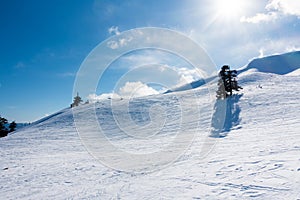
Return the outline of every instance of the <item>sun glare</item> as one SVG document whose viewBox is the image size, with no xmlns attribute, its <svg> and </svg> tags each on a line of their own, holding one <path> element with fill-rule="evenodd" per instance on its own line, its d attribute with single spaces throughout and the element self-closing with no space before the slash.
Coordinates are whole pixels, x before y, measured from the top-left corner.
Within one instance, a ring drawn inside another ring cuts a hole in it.
<svg viewBox="0 0 300 200">
<path fill-rule="evenodd" d="M 216 7 L 218 16 L 221 17 L 227 18 L 232 18 L 239 17 L 243 12 L 245 8 L 245 4 L 243 0 L 218 0 L 217 3 Z"/>
</svg>

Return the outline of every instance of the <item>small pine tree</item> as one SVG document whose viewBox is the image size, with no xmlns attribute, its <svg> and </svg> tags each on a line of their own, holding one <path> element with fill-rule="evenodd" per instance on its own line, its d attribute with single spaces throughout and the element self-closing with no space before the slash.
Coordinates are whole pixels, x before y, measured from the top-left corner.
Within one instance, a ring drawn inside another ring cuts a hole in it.
<svg viewBox="0 0 300 200">
<path fill-rule="evenodd" d="M 5 123 L 6 125 L 8 121 L 6 120 L 8 119 L 2 118 L 0 115 L 0 137 L 4 137 L 7 136 L 8 132 L 8 131 L 5 126 Z"/>
<path fill-rule="evenodd" d="M 17 126 L 17 123 L 16 125 L 15 121 L 14 121 L 10 123 L 9 128 L 9 132 L 11 132 L 15 131 L 15 130 Z"/>
<path fill-rule="evenodd" d="M 79 106 L 80 103 L 83 102 L 83 101 L 77 92 L 77 96 L 75 96 L 72 105 L 71 103 L 71 107 Z"/>
<path fill-rule="evenodd" d="M 240 89 L 244 89 L 238 85 L 237 80 L 237 71 L 235 70 L 230 70 L 229 66 L 225 65 L 224 65 L 219 73 L 218 88 L 218 89 L 216 92 L 216 97 L 219 99 L 224 99 L 227 97 L 232 95 L 232 90 L 240 91 L 238 90 Z"/>
</svg>

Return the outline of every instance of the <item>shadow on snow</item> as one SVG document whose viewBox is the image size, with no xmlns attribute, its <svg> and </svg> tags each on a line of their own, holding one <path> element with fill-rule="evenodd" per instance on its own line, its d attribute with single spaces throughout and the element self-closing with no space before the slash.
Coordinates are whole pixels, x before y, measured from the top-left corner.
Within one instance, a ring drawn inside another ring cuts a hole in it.
<svg viewBox="0 0 300 200">
<path fill-rule="evenodd" d="M 211 137 L 226 137 L 228 133 L 231 130 L 239 125 L 241 120 L 239 116 L 241 111 L 241 110 L 238 104 L 239 100 L 243 95 L 244 94 L 235 94 L 225 99 L 220 99 L 216 100 L 214 107 L 214 113 L 212 118 L 211 127 L 212 125 L 211 133 Z"/>
</svg>

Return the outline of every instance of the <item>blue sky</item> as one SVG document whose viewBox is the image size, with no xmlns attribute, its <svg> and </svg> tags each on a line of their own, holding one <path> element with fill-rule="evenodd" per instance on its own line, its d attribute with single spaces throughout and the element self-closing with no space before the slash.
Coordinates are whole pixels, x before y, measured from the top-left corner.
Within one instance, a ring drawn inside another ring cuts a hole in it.
<svg viewBox="0 0 300 200">
<path fill-rule="evenodd" d="M 133 28 L 148 27 L 158 27 L 167 28 L 178 31 L 190 37 L 203 47 L 218 67 L 224 64 L 228 64 L 235 68 L 246 65 L 251 58 L 267 55 L 292 51 L 300 49 L 300 6 L 299 1 L 291 0 L 188 0 L 165 0 L 159 1 L 137 0 L 118 1 L 114 0 L 72 0 L 67 1 L 49 0 L 42 1 L 32 0 L 7 0 L 1 1 L 0 10 L 0 100 L 0 115 L 10 120 L 15 120 L 19 122 L 31 122 L 68 106 L 72 102 L 73 86 L 76 74 L 85 58 L 99 43 L 112 36 Z M 141 65 L 151 61 L 164 62 L 170 66 L 176 68 L 176 74 L 169 80 L 170 84 L 178 85 L 182 77 L 192 80 L 199 77 L 193 75 L 192 68 L 184 61 L 164 52 L 152 50 L 146 50 L 126 55 L 115 62 L 100 82 L 96 94 L 115 92 L 115 81 L 125 73 L 131 70 L 131 66 Z M 143 81 L 141 77 L 135 76 L 132 81 Z M 147 66 L 151 71 L 151 66 Z"/>
</svg>

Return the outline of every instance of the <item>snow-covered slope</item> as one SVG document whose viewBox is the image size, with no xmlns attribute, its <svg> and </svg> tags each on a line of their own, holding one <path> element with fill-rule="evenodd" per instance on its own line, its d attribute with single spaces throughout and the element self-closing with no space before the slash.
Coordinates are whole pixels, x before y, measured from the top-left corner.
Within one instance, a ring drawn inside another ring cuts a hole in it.
<svg viewBox="0 0 300 200">
<path fill-rule="evenodd" d="M 165 94 L 173 92 L 185 91 L 188 90 L 200 87 L 206 84 L 207 83 L 214 81 L 217 77 L 216 75 L 205 79 L 203 79 L 197 80 L 187 84 L 181 85 L 183 86 L 176 87 L 172 89 L 170 89 L 163 93 Z"/>
<path fill-rule="evenodd" d="M 261 72 L 272 73 L 278 74 L 282 75 L 290 73 L 295 70 L 300 68 L 300 51 L 294 51 L 296 52 L 284 53 L 286 54 L 268 56 L 263 58 L 258 58 L 253 60 L 243 69 L 239 72 L 242 72 L 246 71 L 250 69 L 256 69 Z"/>
<path fill-rule="evenodd" d="M 243 95 L 238 94 L 224 102 L 216 101 L 209 89 L 215 89 L 215 84 L 209 84 L 191 90 L 135 99 L 127 106 L 124 100 L 115 102 L 115 114 L 121 117 L 126 115 L 128 108 L 131 119 L 135 125 L 129 124 L 126 129 L 136 130 L 137 136 L 147 138 L 146 142 L 125 134 L 120 128 L 112 111 L 110 101 L 105 101 L 95 104 L 86 105 L 73 109 L 75 115 L 85 120 L 90 127 L 86 132 L 92 132 L 94 128 L 91 120 L 96 112 L 100 124 L 107 138 L 116 146 L 127 152 L 131 152 L 133 156 L 137 154 L 147 155 L 154 151 L 163 152 L 179 133 L 183 140 L 193 138 L 186 151 L 182 151 L 181 146 L 174 146 L 174 151 L 180 150 L 182 154 L 167 165 L 146 167 L 150 163 L 126 162 L 130 165 L 124 167 L 119 159 L 114 164 L 120 161 L 120 170 L 110 168 L 100 162 L 88 152 L 82 142 L 74 124 L 72 109 L 65 109 L 36 123 L 0 140 L 1 155 L 0 160 L 0 190 L 2 199 L 300 199 L 300 115 L 299 86 L 300 76 L 286 76 L 249 71 L 240 74 L 240 83 L 244 88 Z M 164 121 L 163 126 L 155 135 L 151 135 L 152 126 L 146 126 L 152 121 Z M 227 107 L 224 127 L 218 125 L 218 111 L 222 109 Z M 136 164 L 139 173 L 122 171 L 123 167 L 134 169 Z M 106 154 L 115 152 L 107 152 L 106 145 L 100 146 Z M 200 116 L 196 110 L 198 104 L 200 108 Z M 137 125 L 146 127 L 138 130 Z M 216 137 L 215 132 L 223 137 Z M 188 116 L 182 120 L 182 115 Z M 165 154 L 167 161 L 169 155 Z"/>
<path fill-rule="evenodd" d="M 292 52 L 283 54 L 268 56 L 266 57 L 253 59 L 248 65 L 238 70 L 239 74 L 250 70 L 251 71 L 257 71 L 261 72 L 279 74 L 277 75 L 291 74 L 292 76 L 292 72 L 300 68 L 300 51 L 294 51 L 296 52 Z M 167 93 L 190 90 L 191 89 L 200 87 L 206 84 L 207 83 L 214 81 L 218 78 L 217 75 L 211 77 L 204 79 L 197 80 L 191 83 L 176 87 L 165 92 L 166 93 Z M 297 73 L 296 71 L 294 74 Z"/>
<path fill-rule="evenodd" d="M 288 76 L 299 76 L 300 74 L 300 68 L 287 74 L 285 75 Z"/>
</svg>

